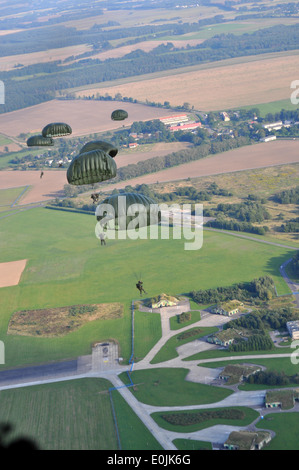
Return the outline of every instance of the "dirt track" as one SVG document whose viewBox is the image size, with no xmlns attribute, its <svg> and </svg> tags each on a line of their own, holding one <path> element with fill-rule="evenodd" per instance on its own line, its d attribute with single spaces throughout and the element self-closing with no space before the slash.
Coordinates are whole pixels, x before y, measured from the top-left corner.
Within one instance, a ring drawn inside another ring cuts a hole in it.
<svg viewBox="0 0 299 470">
<path fill-rule="evenodd" d="M 253 146 L 247 146 L 176 167 L 161 171 L 123 182 L 109 185 L 103 185 L 103 188 L 122 188 L 129 184 L 133 186 L 137 184 L 173 181 L 199 177 L 266 167 L 299 162 L 299 141 L 273 141 L 271 142 L 258 144 Z M 19 205 L 49 200 L 61 196 L 64 185 L 67 184 L 66 175 L 66 171 L 56 170 L 45 170 L 43 178 L 40 179 L 40 171 L 0 171 L 0 189 L 30 185 L 32 189 L 26 192 L 19 202 Z M 124 159 L 121 164 L 121 155 L 117 157 L 119 167 L 126 163 Z M 140 153 L 139 157 L 135 156 L 135 163 L 137 158 L 143 159 L 149 155 Z M 162 156 L 162 151 L 158 154 Z"/>
<path fill-rule="evenodd" d="M 27 260 L 25 260 L 27 259 L 23 260 L 1 263 L 0 266 L 0 288 L 3 287 L 13 286 L 18 284 L 22 273 L 25 268 Z"/>
</svg>

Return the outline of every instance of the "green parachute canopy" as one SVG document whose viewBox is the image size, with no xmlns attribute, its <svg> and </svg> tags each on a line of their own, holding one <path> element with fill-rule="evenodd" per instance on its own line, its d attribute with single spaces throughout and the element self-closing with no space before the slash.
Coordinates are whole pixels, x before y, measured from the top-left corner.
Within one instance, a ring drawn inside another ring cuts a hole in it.
<svg viewBox="0 0 299 470">
<path fill-rule="evenodd" d="M 113 120 L 117 120 L 115 121 L 123 120 L 127 118 L 128 118 L 128 114 L 125 110 L 119 109 L 112 111 L 111 118 Z"/>
<path fill-rule="evenodd" d="M 72 134 L 72 130 L 70 126 L 69 125 L 65 123 L 61 123 L 57 122 L 58 123 L 51 123 L 45 126 L 42 131 L 42 135 L 45 137 L 58 137 Z"/>
<path fill-rule="evenodd" d="M 67 173 L 67 180 L 69 184 L 76 185 L 94 184 L 95 183 L 104 181 L 115 177 L 117 172 L 117 167 L 115 162 L 111 156 L 102 150 L 98 149 L 80 154 L 73 159 L 68 168 Z"/>
<path fill-rule="evenodd" d="M 80 151 L 79 154 L 85 153 L 94 150 L 98 149 L 102 150 L 107 153 L 113 158 L 117 155 L 118 151 L 118 149 L 111 144 L 107 142 L 103 141 L 90 141 L 85 144 Z"/>
<path fill-rule="evenodd" d="M 29 147 L 34 146 L 53 146 L 54 144 L 54 142 L 52 138 L 50 137 L 45 137 L 42 135 L 36 135 L 28 138 L 27 142 L 27 146 Z"/>
<path fill-rule="evenodd" d="M 111 221 L 113 222 L 112 227 L 118 230 L 134 229 L 151 225 L 155 225 L 161 223 L 161 212 L 157 203 L 151 198 L 139 193 L 121 193 L 119 194 L 114 194 L 106 198 L 97 206 L 95 214 L 98 222 L 104 228 L 106 224 L 111 227 Z"/>
</svg>

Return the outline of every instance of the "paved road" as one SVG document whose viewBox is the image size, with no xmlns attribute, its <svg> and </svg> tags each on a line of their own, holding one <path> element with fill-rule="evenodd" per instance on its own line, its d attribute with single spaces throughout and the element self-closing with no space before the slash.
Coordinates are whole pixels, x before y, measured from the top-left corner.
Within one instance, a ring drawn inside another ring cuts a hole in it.
<svg viewBox="0 0 299 470">
<path fill-rule="evenodd" d="M 237 234 L 233 232 L 229 231 L 211 228 L 205 227 L 203 227 L 204 230 L 218 232 L 237 237 L 246 239 L 260 243 L 286 248 L 293 250 L 298 250 L 299 248 L 282 243 L 268 241 L 268 240 L 257 239 L 257 238 L 241 234 Z"/>
</svg>

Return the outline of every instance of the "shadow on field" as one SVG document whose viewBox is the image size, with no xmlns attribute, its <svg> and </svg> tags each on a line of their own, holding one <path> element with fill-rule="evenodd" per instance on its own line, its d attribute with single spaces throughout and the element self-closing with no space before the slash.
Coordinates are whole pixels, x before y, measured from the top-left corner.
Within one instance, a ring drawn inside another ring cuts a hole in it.
<svg viewBox="0 0 299 470">
<path fill-rule="evenodd" d="M 9 424 L 0 424 L 0 451 L 5 450 L 17 450 L 26 451 L 39 450 L 38 446 L 37 445 L 34 441 L 23 436 L 18 437 L 17 439 L 13 440 L 8 443 L 4 443 L 7 439 L 7 435 L 12 431 L 13 427 Z"/>
</svg>

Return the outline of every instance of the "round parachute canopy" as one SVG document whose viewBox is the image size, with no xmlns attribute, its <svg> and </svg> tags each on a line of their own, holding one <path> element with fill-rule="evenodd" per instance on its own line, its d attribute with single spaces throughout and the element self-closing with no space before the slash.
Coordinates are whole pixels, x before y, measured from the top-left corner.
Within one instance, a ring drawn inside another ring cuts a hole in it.
<svg viewBox="0 0 299 470">
<path fill-rule="evenodd" d="M 125 110 L 119 109 L 112 111 L 111 118 L 113 120 L 117 120 L 115 121 L 123 120 L 127 118 L 128 118 L 128 114 Z"/>
<path fill-rule="evenodd" d="M 158 225 L 161 221 L 161 213 L 159 209 L 159 205 L 151 198 L 139 193 L 123 193 L 119 194 L 114 194 L 106 198 L 97 206 L 95 214 L 98 222 L 104 228 L 110 227 L 120 230 L 134 229 L 151 225 Z"/>
<path fill-rule="evenodd" d="M 64 123 L 50 123 L 44 127 L 42 131 L 42 135 L 45 137 L 58 137 L 72 134 L 72 130 L 70 126 L 68 124 Z"/>
<path fill-rule="evenodd" d="M 94 150 L 98 149 L 102 150 L 107 153 L 113 158 L 117 155 L 118 151 L 118 149 L 111 144 L 107 142 L 103 141 L 90 141 L 85 144 L 80 151 L 79 154 L 85 153 Z"/>
<path fill-rule="evenodd" d="M 76 185 L 94 184 L 95 183 L 104 181 L 115 177 L 117 173 L 117 167 L 115 162 L 111 156 L 102 150 L 93 150 L 93 151 L 82 153 L 75 157 L 70 164 L 67 171 L 67 180 L 69 184 Z"/>
<path fill-rule="evenodd" d="M 54 142 L 52 138 L 50 137 L 45 137 L 42 135 L 34 135 L 36 136 L 31 136 L 27 141 L 27 145 L 28 147 L 35 146 L 53 146 L 54 144 Z"/>
</svg>

